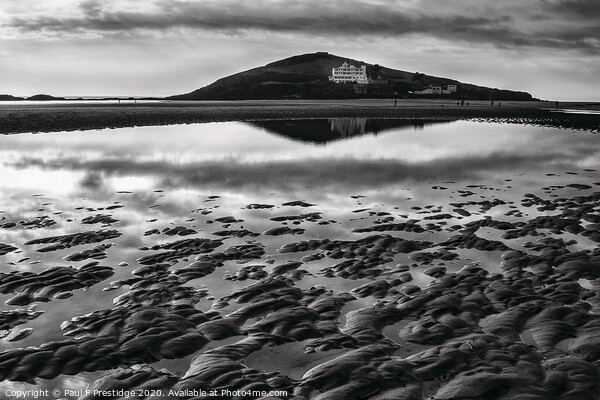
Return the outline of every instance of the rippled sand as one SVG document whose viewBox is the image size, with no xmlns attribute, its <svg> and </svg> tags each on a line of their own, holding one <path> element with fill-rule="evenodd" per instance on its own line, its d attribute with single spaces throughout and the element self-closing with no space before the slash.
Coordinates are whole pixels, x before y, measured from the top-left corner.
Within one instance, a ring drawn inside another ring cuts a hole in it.
<svg viewBox="0 0 600 400">
<path fill-rule="evenodd" d="M 147 130 L 149 146 L 128 147 L 128 133 L 29 137 L 3 141 L 3 170 L 20 179 L 4 182 L 0 243 L 2 308 L 0 320 L 5 337 L 0 343 L 0 390 L 44 388 L 115 390 L 148 389 L 141 398 L 196 398 L 193 390 L 230 390 L 222 398 L 239 398 L 499 399 L 598 398 L 600 352 L 598 306 L 600 251 L 600 140 L 593 134 L 489 124 L 464 123 L 376 133 L 357 132 L 354 139 L 322 145 L 268 136 L 280 127 L 266 126 L 249 137 L 242 125 L 203 126 L 205 136 L 173 128 L 161 146 Z M 213 135 L 233 131 L 238 135 L 220 142 Z M 266 396 L 268 391 L 286 391 L 288 396 Z M 477 145 L 477 134 L 484 129 L 488 135 Z M 35 142 L 38 151 L 26 151 Z"/>
</svg>

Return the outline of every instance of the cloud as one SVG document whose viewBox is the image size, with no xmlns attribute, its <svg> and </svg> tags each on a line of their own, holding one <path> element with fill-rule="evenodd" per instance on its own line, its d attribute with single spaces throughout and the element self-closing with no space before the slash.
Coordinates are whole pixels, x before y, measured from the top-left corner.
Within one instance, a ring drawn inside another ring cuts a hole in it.
<svg viewBox="0 0 600 400">
<path fill-rule="evenodd" d="M 237 0 L 201 1 L 156 0 L 143 8 L 132 8 L 128 2 L 100 2 L 96 0 L 86 0 L 69 13 L 48 12 L 44 14 L 20 16 L 16 14 L 4 25 L 26 32 L 40 32 L 75 35 L 93 32 L 101 34 L 142 32 L 159 33 L 192 30 L 231 33 L 251 32 L 292 33 L 326 36 L 387 36 L 422 35 L 453 41 L 490 44 L 500 47 L 529 47 L 581 49 L 593 53 L 600 53 L 600 24 L 593 23 L 600 15 L 595 0 L 566 0 L 526 5 L 521 2 L 510 0 L 496 6 L 479 0 L 460 0 L 445 4 L 430 0 L 383 2 L 356 0 L 322 2 L 317 0 L 299 1 L 255 0 L 251 2 Z"/>
<path fill-rule="evenodd" d="M 585 19 L 593 19 L 597 20 L 600 19 L 600 8 L 597 0 L 559 0 L 557 1 L 551 2 L 552 8 L 558 12 L 563 13 Z"/>
</svg>

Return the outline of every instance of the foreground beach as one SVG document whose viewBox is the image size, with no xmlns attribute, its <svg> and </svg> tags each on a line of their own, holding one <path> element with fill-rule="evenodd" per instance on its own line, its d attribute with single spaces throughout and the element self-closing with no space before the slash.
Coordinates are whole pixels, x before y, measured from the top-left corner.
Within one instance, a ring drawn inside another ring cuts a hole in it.
<svg viewBox="0 0 600 400">
<path fill-rule="evenodd" d="M 396 106 L 331 104 L 313 105 L 145 105 L 1 108 L 11 115 L 3 133 L 115 127 L 109 130 L 0 137 L 2 208 L 0 226 L 1 294 L 0 393 L 55 390 L 68 399 L 140 398 L 145 399 L 257 398 L 338 399 L 594 399 L 599 397 L 600 306 L 600 142 L 596 114 L 572 114 L 508 104 L 493 109 L 483 104 L 459 107 L 442 104 Z M 198 122 L 240 120 L 252 121 L 117 129 L 122 126 Z"/>
</svg>

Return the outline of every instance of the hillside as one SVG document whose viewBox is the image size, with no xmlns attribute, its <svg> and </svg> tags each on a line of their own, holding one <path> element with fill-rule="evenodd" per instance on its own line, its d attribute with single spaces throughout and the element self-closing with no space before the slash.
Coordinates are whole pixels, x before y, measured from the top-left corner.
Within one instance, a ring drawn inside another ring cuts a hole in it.
<svg viewBox="0 0 600 400">
<path fill-rule="evenodd" d="M 44 101 L 63 100 L 67 100 L 63 97 L 56 97 L 51 95 L 43 94 L 38 94 L 30 97 L 26 98 L 26 100 L 35 101 Z"/>
<path fill-rule="evenodd" d="M 185 94 L 173 96 L 166 98 L 172 100 L 237 100 L 303 98 L 311 99 L 328 98 L 349 98 L 372 97 L 398 98 L 407 97 L 442 97 L 459 99 L 532 100 L 530 93 L 483 87 L 461 82 L 451 79 L 393 69 L 323 52 L 318 52 L 294 56 L 265 65 L 222 78 L 209 85 Z M 376 83 L 367 85 L 337 84 L 329 81 L 328 77 L 334 67 L 338 67 L 345 61 L 356 66 L 366 65 L 369 78 L 377 79 Z M 412 93 L 426 88 L 430 85 L 446 85 L 455 84 L 459 87 L 456 93 L 444 95 L 419 95 Z"/>
<path fill-rule="evenodd" d="M 13 96 L 8 94 L 0 94 L 0 101 L 21 101 L 25 98 Z"/>
<path fill-rule="evenodd" d="M 67 100 L 63 97 L 57 97 L 45 94 L 37 94 L 26 98 L 13 96 L 12 95 L 4 94 L 0 94 L 0 101 L 21 101 L 25 100 L 32 101 L 39 101 L 62 100 Z"/>
</svg>

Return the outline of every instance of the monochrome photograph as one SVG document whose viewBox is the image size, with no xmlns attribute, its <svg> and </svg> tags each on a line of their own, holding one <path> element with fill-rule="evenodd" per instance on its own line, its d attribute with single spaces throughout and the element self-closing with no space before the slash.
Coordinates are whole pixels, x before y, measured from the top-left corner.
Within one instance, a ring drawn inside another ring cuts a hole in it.
<svg viewBox="0 0 600 400">
<path fill-rule="evenodd" d="M 0 400 L 203 400 L 594 400 L 600 395 L 600 1 L 588 0 L 5 0 L 0 3 Z"/>
</svg>

